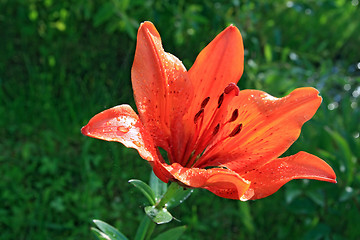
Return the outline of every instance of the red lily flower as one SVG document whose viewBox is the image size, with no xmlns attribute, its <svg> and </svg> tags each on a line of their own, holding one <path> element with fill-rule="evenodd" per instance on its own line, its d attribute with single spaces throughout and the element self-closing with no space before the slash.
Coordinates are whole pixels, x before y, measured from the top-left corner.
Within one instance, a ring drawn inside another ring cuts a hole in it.
<svg viewBox="0 0 360 240">
<path fill-rule="evenodd" d="M 262 198 L 272 194 L 288 181 L 303 178 L 332 182 L 336 182 L 336 177 L 332 168 L 319 158 L 308 153 L 302 152 L 283 158 L 279 158 L 299 136 L 302 125 L 314 115 L 322 100 L 315 88 L 299 88 L 282 98 L 275 98 L 264 92 L 255 90 L 239 90 L 236 84 L 243 72 L 244 58 L 242 37 L 238 29 L 231 25 L 222 32 L 200 53 L 191 69 L 187 71 L 180 60 L 163 49 L 160 35 L 151 22 L 143 22 L 138 30 L 137 43 L 132 72 L 132 84 L 139 115 L 128 105 L 120 105 L 97 114 L 81 129 L 84 135 L 109 141 L 118 141 L 129 147 L 137 149 L 141 157 L 150 163 L 156 175 L 164 182 L 175 181 L 186 187 L 207 189 L 220 197 L 245 200 Z M 161 156 L 159 147 L 167 152 L 167 161 Z"/>
</svg>

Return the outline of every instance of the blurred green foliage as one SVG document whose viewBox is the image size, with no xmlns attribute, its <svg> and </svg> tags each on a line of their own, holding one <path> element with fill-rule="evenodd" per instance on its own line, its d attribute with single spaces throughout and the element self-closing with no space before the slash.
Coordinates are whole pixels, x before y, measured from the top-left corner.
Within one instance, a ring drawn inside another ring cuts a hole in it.
<svg viewBox="0 0 360 240">
<path fill-rule="evenodd" d="M 360 180 L 359 167 L 360 145 L 359 134 L 360 62 L 360 13 L 358 0 L 264 1 L 222 1 L 88 0 L 0 0 L 0 217 L 0 239 L 90 239 L 91 219 L 101 219 L 117 227 L 130 237 L 134 233 L 141 218 L 144 199 L 126 182 L 133 177 L 147 182 L 151 168 L 132 150 L 121 145 L 83 137 L 79 129 L 95 114 L 102 110 L 123 103 L 130 103 L 134 106 L 130 81 L 130 71 L 135 48 L 136 32 L 140 22 L 150 20 L 156 25 L 163 39 L 165 49 L 182 59 L 188 69 L 201 49 L 229 24 L 234 24 L 241 30 L 246 51 L 245 60 L 245 72 L 239 84 L 240 88 L 257 88 L 279 97 L 299 86 L 314 86 L 320 91 L 324 101 L 313 120 L 306 124 L 299 139 L 286 154 L 304 150 L 322 157 L 333 167 L 338 177 L 338 184 L 310 181 L 293 181 L 266 199 L 246 203 L 219 198 L 204 190 L 195 191 L 189 199 L 174 211 L 174 216 L 188 227 L 182 239 L 355 239 L 360 236 Z M 162 232 L 164 226 L 160 226 L 156 231 Z M 175 221 L 172 226 L 180 226 Z"/>
</svg>

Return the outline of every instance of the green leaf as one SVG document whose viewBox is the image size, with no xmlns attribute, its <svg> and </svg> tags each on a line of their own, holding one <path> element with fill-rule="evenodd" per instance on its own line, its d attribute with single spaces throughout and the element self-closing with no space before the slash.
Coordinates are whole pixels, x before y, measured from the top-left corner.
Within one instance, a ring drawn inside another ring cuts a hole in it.
<svg viewBox="0 0 360 240">
<path fill-rule="evenodd" d="M 97 27 L 111 18 L 114 14 L 114 6 L 111 2 L 107 2 L 102 5 L 96 13 L 93 19 L 93 24 L 96 28 Z"/>
<path fill-rule="evenodd" d="M 128 240 L 126 237 L 115 228 L 112 226 L 100 220 L 93 220 L 93 221 L 96 225 L 104 234 L 100 235 L 103 237 L 108 237 L 104 239 L 115 240 Z M 96 231 L 92 229 L 94 232 Z"/>
<path fill-rule="evenodd" d="M 173 216 L 168 212 L 166 208 L 158 209 L 156 207 L 152 206 L 148 206 L 144 208 L 145 212 L 148 215 L 152 221 L 158 224 L 162 224 L 170 222 L 173 218 Z"/>
<path fill-rule="evenodd" d="M 137 230 L 134 240 L 144 240 L 147 234 L 148 230 L 151 226 L 151 224 L 156 224 L 154 223 L 153 223 L 151 219 L 146 215 L 145 215 L 142 220 Z"/>
<path fill-rule="evenodd" d="M 181 227 L 176 227 L 172 229 L 166 231 L 160 234 L 152 240 L 175 240 L 179 239 L 182 234 L 183 234 L 186 229 L 186 226 L 179 226 Z"/>
<path fill-rule="evenodd" d="M 152 170 L 150 177 L 150 183 L 149 181 L 150 186 L 153 191 L 154 192 L 156 201 L 160 199 L 164 194 L 167 190 L 167 184 L 163 182 L 155 175 L 153 171 Z"/>
<path fill-rule="evenodd" d="M 96 228 L 91 227 L 91 229 L 93 232 L 95 236 L 98 240 L 111 240 L 111 238 L 110 238 L 105 234 L 98 229 Z"/>
<path fill-rule="evenodd" d="M 273 57 L 272 56 L 272 49 L 270 45 L 269 44 L 265 44 L 264 49 L 264 54 L 266 62 L 271 62 Z"/>
<path fill-rule="evenodd" d="M 355 170 L 355 164 L 353 161 L 353 156 L 351 148 L 349 144 L 344 137 L 337 132 L 330 129 L 331 128 L 325 127 L 325 129 L 330 135 L 339 149 L 340 149 L 339 153 L 341 153 L 345 161 L 347 173 L 347 182 L 349 186 L 352 183 Z"/>
<path fill-rule="evenodd" d="M 135 179 L 131 179 L 133 180 L 129 180 L 129 184 L 130 183 L 136 187 L 136 188 L 140 190 L 149 201 L 149 202 L 151 205 L 155 205 L 156 204 L 156 200 L 155 195 L 153 191 L 150 187 L 150 186 L 143 182 L 143 181 Z"/>
<path fill-rule="evenodd" d="M 254 224 L 250 209 L 250 206 L 248 202 L 244 202 L 238 201 L 239 211 L 239 216 L 241 216 L 240 218 L 243 223 L 245 227 L 250 233 L 254 233 L 256 228 Z"/>
<path fill-rule="evenodd" d="M 187 199 L 191 194 L 193 191 L 193 189 L 188 189 L 180 187 L 177 191 L 169 201 L 166 205 L 167 209 L 169 209 L 173 208 L 177 206 Z"/>
</svg>

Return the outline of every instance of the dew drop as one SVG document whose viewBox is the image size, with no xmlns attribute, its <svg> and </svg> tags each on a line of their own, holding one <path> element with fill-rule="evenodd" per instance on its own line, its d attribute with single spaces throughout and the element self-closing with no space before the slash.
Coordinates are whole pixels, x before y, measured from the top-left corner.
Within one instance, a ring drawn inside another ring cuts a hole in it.
<svg viewBox="0 0 360 240">
<path fill-rule="evenodd" d="M 119 126 L 118 128 L 117 126 L 117 130 L 123 133 L 125 133 L 129 132 L 129 129 L 123 126 Z"/>
<path fill-rule="evenodd" d="M 137 147 L 141 147 L 141 143 L 137 141 L 133 141 L 133 142 Z"/>
</svg>

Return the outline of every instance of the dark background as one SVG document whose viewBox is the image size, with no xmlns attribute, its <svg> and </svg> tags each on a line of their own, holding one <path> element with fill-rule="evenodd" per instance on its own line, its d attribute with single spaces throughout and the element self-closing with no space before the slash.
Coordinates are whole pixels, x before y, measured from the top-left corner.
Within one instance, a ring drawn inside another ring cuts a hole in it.
<svg viewBox="0 0 360 240">
<path fill-rule="evenodd" d="M 133 177 L 147 182 L 151 169 L 135 150 L 125 148 L 120 144 L 91 139 L 81 135 L 80 128 L 96 113 L 122 103 L 129 103 L 134 107 L 131 85 L 130 72 L 135 48 L 137 28 L 142 21 L 149 20 L 154 23 L 162 37 L 165 50 L 174 54 L 189 68 L 202 48 L 230 23 L 236 25 L 243 35 L 245 48 L 245 71 L 238 87 L 261 89 L 279 98 L 298 87 L 307 86 L 317 87 L 324 101 L 314 118 L 304 125 L 300 138 L 285 155 L 289 155 L 303 150 L 319 156 L 332 166 L 338 177 L 338 184 L 313 181 L 292 181 L 275 194 L 262 200 L 243 202 L 220 198 L 204 190 L 198 190 L 172 214 L 182 222 L 172 221 L 171 226 L 188 225 L 183 239 L 358 239 L 360 235 L 360 186 L 359 167 L 360 145 L 359 135 L 360 57 L 360 13 L 358 0 L 269 1 L 211 1 L 75 0 L 71 1 L 39 0 L 0 0 L 0 239 L 91 239 L 92 218 L 102 219 L 122 230 L 128 236 L 133 236 L 143 213 L 145 199 L 126 182 Z M 155 234 L 162 231 L 164 227 L 157 227 Z"/>
</svg>

